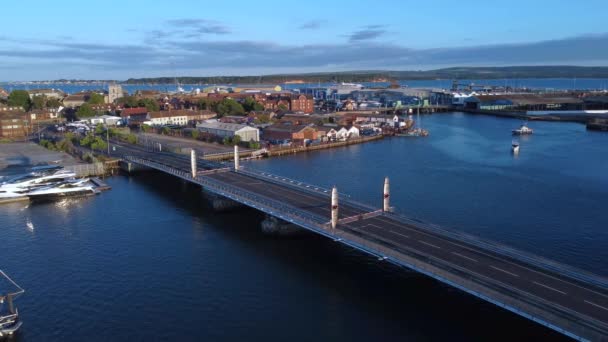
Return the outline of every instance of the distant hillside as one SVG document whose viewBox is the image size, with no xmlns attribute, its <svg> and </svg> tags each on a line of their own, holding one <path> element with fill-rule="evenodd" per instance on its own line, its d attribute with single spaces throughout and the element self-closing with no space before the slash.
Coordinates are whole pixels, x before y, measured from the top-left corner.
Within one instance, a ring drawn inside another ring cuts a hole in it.
<svg viewBox="0 0 608 342">
<path fill-rule="evenodd" d="M 608 67 L 555 66 L 515 66 L 513 67 L 458 67 L 421 71 L 359 71 L 292 74 L 281 74 L 257 76 L 223 76 L 201 77 L 177 77 L 178 81 L 183 84 L 276 84 L 290 82 L 322 83 L 331 82 L 366 82 L 390 80 L 421 80 L 444 79 L 486 79 L 541 78 L 608 78 Z M 159 77 L 157 78 L 147 78 L 129 79 L 122 83 L 129 84 L 145 83 L 150 84 L 171 84 L 175 83 L 176 78 L 170 77 Z"/>
</svg>

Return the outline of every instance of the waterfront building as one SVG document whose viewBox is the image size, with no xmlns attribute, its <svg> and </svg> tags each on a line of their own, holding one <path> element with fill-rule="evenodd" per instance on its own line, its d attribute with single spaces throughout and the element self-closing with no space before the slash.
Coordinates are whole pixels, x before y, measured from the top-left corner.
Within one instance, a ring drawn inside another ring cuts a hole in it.
<svg viewBox="0 0 608 342">
<path fill-rule="evenodd" d="M 204 122 L 196 125 L 197 129 L 202 132 L 221 138 L 227 137 L 232 138 L 236 136 L 240 137 L 241 141 L 252 141 L 256 142 L 260 141 L 260 132 L 258 128 L 253 127 L 242 124 L 228 123 L 224 123 L 216 121 L 214 122 Z"/>
<path fill-rule="evenodd" d="M 561 111 L 568 110 L 579 111 L 584 109 L 584 102 L 582 99 L 561 93 L 554 94 L 512 94 L 490 95 L 480 95 L 469 97 L 464 101 L 466 109 L 496 111 L 520 111 L 524 112 L 537 111 Z"/>
<path fill-rule="evenodd" d="M 308 140 L 310 141 L 319 139 L 317 128 L 312 125 L 296 125 L 281 123 L 272 125 L 264 129 L 262 136 L 263 140 L 270 142 L 272 144 L 285 144 L 291 142 L 297 144 L 303 144 Z"/>
<path fill-rule="evenodd" d="M 32 98 L 36 96 L 44 96 L 47 98 L 63 99 L 65 97 L 65 93 L 62 91 L 58 89 L 34 89 L 32 90 L 28 90 L 28 91 L 30 98 Z"/>
</svg>

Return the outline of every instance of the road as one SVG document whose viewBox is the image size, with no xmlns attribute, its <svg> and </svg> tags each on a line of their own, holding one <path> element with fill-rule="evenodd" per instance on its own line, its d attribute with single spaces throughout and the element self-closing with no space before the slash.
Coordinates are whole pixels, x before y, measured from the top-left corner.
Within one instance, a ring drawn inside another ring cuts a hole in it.
<svg viewBox="0 0 608 342">
<path fill-rule="evenodd" d="M 568 328 L 569 331 L 579 329 L 578 333 L 590 327 L 598 328 L 602 333 L 588 336 L 607 338 L 605 334 L 608 329 L 608 289 L 606 280 L 594 276 L 590 278 L 576 277 L 565 271 L 544 267 L 542 263 L 528 262 L 523 258 L 518 258 L 441 232 L 391 214 L 374 215 L 360 220 L 361 215 L 371 212 L 369 208 L 342 199 L 339 208 L 339 219 L 356 218 L 348 223 L 339 223 L 335 233 L 341 232 L 345 236 L 357 237 L 370 246 L 379 246 L 403 256 L 403 260 L 413 259 L 430 264 L 441 273 L 441 278 L 456 284 L 464 284 L 471 280 L 488 289 L 486 296 L 498 293 L 499 297 L 506 296 L 516 302 L 521 310 L 552 325 L 564 327 L 574 321 L 581 325 L 576 328 Z M 274 178 L 258 172 L 249 172 L 245 169 L 238 172 L 231 171 L 209 174 L 201 177 L 252 193 L 260 197 L 279 201 L 285 206 L 308 214 L 317 224 L 322 225 L 329 221 L 331 212 L 329 191 L 313 190 L 289 181 Z M 151 155 L 147 152 L 130 147 L 125 152 L 144 157 L 174 168 L 190 172 L 190 161 L 188 157 L 165 153 Z M 199 170 L 214 167 L 199 159 Z M 595 285 L 586 280 L 591 278 L 598 281 Z M 545 317 L 538 317 L 539 313 L 546 313 Z"/>
</svg>

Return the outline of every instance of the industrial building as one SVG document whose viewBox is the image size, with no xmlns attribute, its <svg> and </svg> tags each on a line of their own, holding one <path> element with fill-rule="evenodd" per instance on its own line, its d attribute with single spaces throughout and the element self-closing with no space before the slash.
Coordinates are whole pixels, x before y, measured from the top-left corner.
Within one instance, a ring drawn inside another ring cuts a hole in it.
<svg viewBox="0 0 608 342">
<path fill-rule="evenodd" d="M 250 141 L 259 142 L 260 138 L 259 129 L 249 126 L 241 124 L 229 123 L 225 123 L 215 121 L 211 122 L 206 122 L 195 125 L 199 131 L 220 137 L 221 138 L 227 137 L 232 138 L 235 136 L 239 136 L 242 141 Z"/>
<path fill-rule="evenodd" d="M 499 111 L 520 111 L 524 112 L 535 111 L 579 111 L 584 109 L 584 101 L 579 98 L 557 93 L 559 94 L 515 94 L 493 95 L 479 95 L 470 97 L 464 100 L 465 109 L 476 110 Z"/>
</svg>

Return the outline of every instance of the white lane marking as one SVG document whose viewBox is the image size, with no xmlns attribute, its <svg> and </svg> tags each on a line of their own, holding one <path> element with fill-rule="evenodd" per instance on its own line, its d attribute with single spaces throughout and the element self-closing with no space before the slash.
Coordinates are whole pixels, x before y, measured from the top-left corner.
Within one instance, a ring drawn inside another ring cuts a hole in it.
<svg viewBox="0 0 608 342">
<path fill-rule="evenodd" d="M 523 265 L 514 263 L 506 260 L 502 260 L 492 255 L 485 253 L 480 250 L 471 248 L 475 246 L 465 246 L 444 238 L 439 235 L 426 232 L 419 228 L 411 228 L 408 226 L 403 224 L 399 225 L 391 221 L 381 220 L 383 219 L 377 218 L 382 222 L 398 227 L 404 228 L 422 234 L 436 238 L 438 238 L 446 242 L 464 249 L 473 253 L 482 255 L 491 259 L 496 260 L 510 264 L 517 267 L 552 279 L 581 289 L 595 294 L 603 297 L 608 298 L 608 296 L 604 294 L 600 293 L 589 288 L 583 287 L 575 283 L 562 279 L 557 278 L 549 274 L 541 272 L 537 270 L 526 267 Z"/>
<path fill-rule="evenodd" d="M 441 249 L 441 247 L 434 245 L 430 243 L 426 242 L 422 240 L 418 240 L 418 242 L 419 242 L 426 245 L 430 246 L 434 248 Z"/>
<path fill-rule="evenodd" d="M 554 291 L 565 295 L 568 294 L 564 292 L 556 289 L 547 285 L 533 281 L 534 284 L 541 286 Z"/>
<path fill-rule="evenodd" d="M 488 266 L 494 269 L 510 275 L 515 277 L 519 277 L 519 275 L 513 273 L 500 268 L 496 267 L 492 265 L 490 265 Z"/>
<path fill-rule="evenodd" d="M 461 254 L 456 252 L 450 252 L 453 254 L 460 257 L 474 262 L 478 262 L 477 260 Z"/>
<path fill-rule="evenodd" d="M 608 311 L 608 308 L 605 307 L 589 301 L 585 300 L 583 301 L 589 304 L 600 308 Z"/>
<path fill-rule="evenodd" d="M 409 238 L 409 236 L 395 231 L 389 230 L 389 232 L 403 237 L 408 238 Z"/>
</svg>

